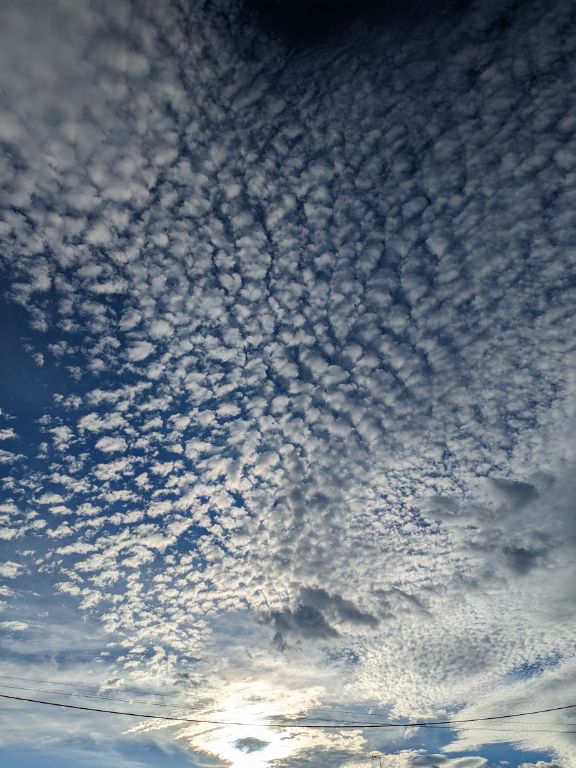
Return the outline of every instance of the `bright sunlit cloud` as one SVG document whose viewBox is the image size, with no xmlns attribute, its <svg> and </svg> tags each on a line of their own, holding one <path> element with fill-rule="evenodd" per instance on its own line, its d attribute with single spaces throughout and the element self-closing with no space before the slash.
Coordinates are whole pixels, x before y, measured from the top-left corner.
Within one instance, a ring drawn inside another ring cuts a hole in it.
<svg viewBox="0 0 576 768">
<path fill-rule="evenodd" d="M 305 750 L 323 744 L 322 734 L 317 733 L 273 727 L 274 720 L 285 721 L 303 716 L 312 703 L 311 695 L 257 681 L 227 685 L 214 701 L 214 709 L 210 709 L 210 718 L 222 722 L 242 723 L 238 725 L 192 729 L 184 735 L 196 749 L 218 757 L 234 768 L 242 768 L 249 766 L 256 768 L 266 768 L 276 761 L 287 759 Z"/>
</svg>

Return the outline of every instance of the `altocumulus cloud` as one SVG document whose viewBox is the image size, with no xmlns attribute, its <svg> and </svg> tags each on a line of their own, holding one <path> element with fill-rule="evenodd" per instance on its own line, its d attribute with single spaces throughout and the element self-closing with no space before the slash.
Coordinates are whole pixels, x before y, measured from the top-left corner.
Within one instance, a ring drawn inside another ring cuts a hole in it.
<svg viewBox="0 0 576 768">
<path fill-rule="evenodd" d="M 479 2 L 433 14 L 398 10 L 352 24 L 306 49 L 262 26 L 250 6 L 229 2 L 27 2 L 1 9 L 4 116 L 0 125 L 4 210 L 0 259 L 14 316 L 25 317 L 26 354 L 45 363 L 32 369 L 40 396 L 23 404 L 8 385 L 0 422 L 7 472 L 0 537 L 11 541 L 5 622 L 26 636 L 20 609 L 31 577 L 49 605 L 65 596 L 92 614 L 120 652 L 98 649 L 111 681 L 176 682 L 180 696 L 200 696 L 204 710 L 233 714 L 259 699 L 263 715 L 313 713 L 327 706 L 361 712 L 375 706 L 392 717 L 488 714 L 536 702 L 543 707 L 571 701 L 576 663 L 573 614 L 574 552 L 575 300 L 573 225 L 576 116 L 572 91 L 575 33 L 570 2 Z M 238 766 L 246 745 L 265 744 L 249 758 L 295 765 L 352 764 L 371 749 L 397 753 L 388 764 L 480 768 L 482 744 L 510 736 L 461 730 L 442 753 L 399 752 L 400 735 L 299 736 L 289 748 L 266 733 L 236 735 Z M 575 737 L 523 731 L 513 737 L 525 749 L 549 751 L 564 766 L 576 765 Z M 189 728 L 180 734 L 192 748 L 235 763 L 233 747 Z"/>
</svg>

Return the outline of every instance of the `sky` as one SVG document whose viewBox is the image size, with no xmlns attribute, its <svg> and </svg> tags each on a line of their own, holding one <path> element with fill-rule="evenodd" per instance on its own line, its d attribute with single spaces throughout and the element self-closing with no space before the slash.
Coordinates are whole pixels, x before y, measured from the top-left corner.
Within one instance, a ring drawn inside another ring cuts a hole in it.
<svg viewBox="0 0 576 768">
<path fill-rule="evenodd" d="M 11 768 L 226 768 L 576 768 L 576 709 L 444 728 L 404 727 L 408 721 L 469 719 L 576 705 L 575 595 L 576 571 L 576 243 L 573 230 L 576 201 L 576 4 L 570 0 L 499 0 L 332 3 L 325 0 L 0 0 L 1 327 L 0 342 L 0 577 L 0 695 L 213 722 L 186 723 L 64 709 L 0 698 L 0 761 Z M 360 727 L 385 721 L 399 728 Z"/>
</svg>

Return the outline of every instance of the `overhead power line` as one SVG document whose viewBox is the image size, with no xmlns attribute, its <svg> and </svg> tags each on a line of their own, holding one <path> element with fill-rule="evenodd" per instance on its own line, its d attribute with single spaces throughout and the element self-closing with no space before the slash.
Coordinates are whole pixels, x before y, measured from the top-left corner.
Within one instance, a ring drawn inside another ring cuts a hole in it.
<svg viewBox="0 0 576 768">
<path fill-rule="evenodd" d="M 155 706 L 167 707 L 168 705 L 155 702 L 148 702 L 94 695 L 36 688 L 22 686 L 19 690 L 50 693 L 58 695 L 75 696 L 87 698 L 108 700 L 127 703 L 142 703 Z M 566 724 L 545 722 L 541 723 L 530 721 L 530 723 L 522 722 L 508 722 L 509 726 L 517 725 L 531 728 L 529 733 L 576 733 L 576 731 L 561 731 L 544 728 L 537 728 L 533 726 L 547 726 L 554 725 L 568 727 L 571 723 Z M 315 723 L 327 723 L 347 726 L 358 728 L 364 727 L 362 722 L 330 718 L 319 718 L 311 716 L 310 717 L 291 720 L 291 727 L 297 726 L 303 719 L 311 720 Z M 461 727 L 469 731 L 486 731 L 508 733 L 524 733 L 520 729 L 510 727 L 502 729 L 486 726 L 462 725 Z M 449 730 L 451 725 L 429 723 L 424 727 Z M 17 688 L 0 682 L 0 687 L 9 688 Z M 183 708 L 187 704 L 180 704 L 175 708 Z M 125 715 L 136 716 L 136 713 L 124 713 Z M 229 725 L 224 721 L 219 727 Z M 410 727 L 404 726 L 399 723 L 399 727 Z"/>
<path fill-rule="evenodd" d="M 186 699 L 185 703 L 173 705 L 167 702 L 153 702 L 130 696 L 130 698 L 123 698 L 105 693 L 95 692 L 100 690 L 99 686 L 93 685 L 92 686 L 74 681 L 50 680 L 2 674 L 0 676 L 0 687 L 27 691 L 56 694 L 133 704 L 140 703 L 157 707 L 189 706 L 191 701 L 206 701 L 206 696 L 192 696 L 187 692 L 185 693 Z M 365 711 L 342 709 L 326 706 L 314 707 L 314 712 L 327 712 L 336 715 L 341 713 L 355 715 L 359 717 L 385 717 L 387 713 L 376 711 Z M 164 693 L 139 689 L 140 688 L 124 688 L 125 695 L 129 696 L 132 689 L 137 697 L 146 696 L 161 698 L 173 697 L 174 693 Z M 41 688 L 37 686 L 30 686 L 31 683 L 61 687 L 66 686 L 76 688 L 73 691 Z M 331 717 L 327 718 L 315 717 L 310 719 L 317 721 L 338 722 L 349 722 L 341 718 Z M 1 682 L 2 680 L 19 681 L 18 685 L 10 684 Z M 81 693 L 82 689 L 89 693 Z M 183 694 L 182 690 L 175 693 Z"/>
<path fill-rule="evenodd" d="M 45 683 L 55 686 L 67 685 L 90 689 L 88 686 L 71 682 L 61 682 L 19 677 L 0 674 L 0 688 L 39 693 L 47 693 L 59 696 L 67 696 L 133 704 L 144 704 L 148 706 L 176 709 L 190 708 L 190 701 L 172 704 L 142 700 L 135 698 L 124 698 L 92 693 L 84 693 L 80 691 L 60 690 L 53 688 L 43 688 L 24 685 L 17 685 L 1 682 L 2 678 L 14 681 Z M 360 729 L 365 724 L 361 721 L 334 717 L 319 717 L 312 715 L 290 719 L 291 728 L 303 721 L 310 721 L 315 724 L 324 723 L 353 726 Z M 556 726 L 566 728 L 576 723 L 556 723 L 548 721 L 540 722 L 531 720 L 529 724 L 524 722 L 507 721 L 509 726 L 517 725 L 530 727 L 530 732 L 549 733 L 574 733 L 574 731 L 567 731 L 549 730 L 547 726 Z M 477 730 L 507 733 L 522 733 L 523 731 L 511 728 L 501 729 L 490 727 L 475 727 L 471 725 L 461 725 L 460 728 L 464 728 L 468 731 Z M 449 729 L 453 727 L 453 720 L 448 724 L 437 724 L 427 723 L 425 727 L 440 729 Z M 374 716 L 378 713 L 360 713 L 356 710 L 356 714 L 364 714 L 364 716 Z M 140 695 L 155 695 L 151 692 L 140 691 Z M 347 711 L 352 713 L 352 710 L 329 710 L 335 713 Z M 546 726 L 537 730 L 534 726 Z"/>
<path fill-rule="evenodd" d="M 136 698 L 130 696 L 130 692 L 133 691 L 137 697 L 148 696 L 150 697 L 161 698 L 173 697 L 175 693 L 182 693 L 182 691 L 174 690 L 168 693 L 164 693 L 157 691 L 148 691 L 134 686 L 123 687 L 122 692 L 130 699 L 120 698 L 116 698 L 115 696 L 101 693 L 101 686 L 97 685 L 90 685 L 76 681 L 52 680 L 41 679 L 2 674 L 0 676 L 0 685 L 7 688 L 9 684 L 1 682 L 1 680 L 5 680 L 16 681 L 27 686 L 32 683 L 62 687 L 66 686 L 75 688 L 74 692 L 66 691 L 71 695 L 80 695 L 107 699 L 133 703 L 137 703 L 165 705 L 159 702 L 140 701 Z M 191 698 L 201 700 L 205 700 L 206 696 L 195 696 L 191 697 L 189 693 L 186 693 L 187 701 Z M 89 692 L 86 694 L 79 694 L 77 690 L 84 690 Z M 21 689 L 32 690 L 34 688 L 23 688 Z"/>
<path fill-rule="evenodd" d="M 461 724 L 490 721 L 548 713 L 576 708 L 576 704 L 572 704 L 536 710 L 506 714 L 456 720 L 416 721 L 401 723 L 333 723 L 329 724 L 303 723 L 296 721 L 270 721 L 262 723 L 241 721 L 225 721 L 208 718 L 188 718 L 166 715 L 130 712 L 77 705 L 16 696 L 0 693 L 0 697 L 8 700 L 24 702 L 67 709 L 110 714 L 114 715 L 184 723 L 250 727 L 263 725 L 275 728 L 318 730 L 342 730 L 384 728 L 432 727 L 453 725 L 457 726 Z"/>
<path fill-rule="evenodd" d="M 23 685 L 14 685 L 0 682 L 0 687 L 13 690 L 26 691 L 37 693 L 46 693 L 58 695 L 92 699 L 133 704 L 145 704 L 146 706 L 179 708 L 189 705 L 185 702 L 178 704 L 171 704 L 160 702 L 149 701 L 133 698 L 123 698 L 98 694 L 85 693 L 77 691 L 58 690 L 53 688 L 42 688 Z"/>
<path fill-rule="evenodd" d="M 74 681 L 51 680 L 0 674 L 0 688 L 6 688 L 37 693 L 48 693 L 58 695 L 134 704 L 144 704 L 148 706 L 176 709 L 189 708 L 192 701 L 206 701 L 206 696 L 192 696 L 185 694 L 187 700 L 174 703 L 143 700 L 135 697 L 123 698 L 117 696 L 94 692 L 99 690 L 98 686 L 92 686 Z M 314 708 L 314 712 L 329 712 L 335 715 L 342 713 L 374 718 L 385 716 L 385 712 L 372 711 L 362 712 L 358 710 L 340 709 L 328 706 Z M 309 720 L 315 723 L 331 723 L 344 724 L 360 728 L 364 726 L 363 721 L 334 717 L 307 716 L 298 720 Z M 143 690 L 139 688 L 133 688 L 136 696 L 147 696 L 159 698 L 167 698 L 175 694 Z M 451 727 L 454 722 L 467 722 L 450 720 L 438 723 L 420 723 L 419 727 Z M 567 727 L 576 724 L 570 723 L 537 722 L 531 721 L 530 726 L 533 731 L 533 726 L 547 726 L 554 725 Z M 60 687 L 65 686 L 73 687 L 77 690 L 58 690 L 54 688 L 47 689 L 28 685 L 30 683 L 37 683 Z M 17 685 L 1 682 L 2 679 L 24 683 Z M 298 723 L 297 719 L 290 719 L 291 728 Z M 396 724 L 400 727 L 409 727 L 409 724 Z M 81 689 L 91 692 L 82 694 Z M 128 687 L 126 695 L 130 695 Z"/>
<path fill-rule="evenodd" d="M 73 686 L 77 688 L 81 688 L 93 690 L 101 688 L 97 685 L 91 685 L 74 680 L 69 681 L 63 680 L 50 680 L 34 678 L 29 676 L 19 676 L 3 674 L 0 674 L 0 679 L 30 683 L 35 683 L 64 686 Z M 152 691 L 143 691 L 134 687 L 133 690 L 138 690 L 138 695 L 144 695 L 163 696 L 168 694 L 157 693 Z"/>
</svg>

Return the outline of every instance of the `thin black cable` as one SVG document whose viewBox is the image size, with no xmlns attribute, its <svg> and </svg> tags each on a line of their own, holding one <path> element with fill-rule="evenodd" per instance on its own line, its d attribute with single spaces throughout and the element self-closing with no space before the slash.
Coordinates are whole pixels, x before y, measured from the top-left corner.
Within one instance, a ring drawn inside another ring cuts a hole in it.
<svg viewBox="0 0 576 768">
<path fill-rule="evenodd" d="M 144 713 L 129 712 L 55 702 L 9 695 L 0 693 L 0 697 L 16 701 L 20 701 L 52 706 L 69 709 L 134 717 L 197 724 L 206 724 L 218 726 L 267 727 L 292 727 L 292 722 L 288 723 L 233 721 L 224 721 L 205 718 L 188 718 L 165 715 L 156 715 Z M 320 728 L 320 726 L 312 726 L 299 724 L 295 720 L 295 726 L 301 728 L 316 727 Z"/>
<path fill-rule="evenodd" d="M 322 723 L 324 722 L 331 723 L 346 724 L 360 728 L 365 727 L 366 723 L 358 721 L 344 720 L 333 718 L 318 718 L 311 716 L 300 718 L 300 720 L 306 720 Z M 533 730 L 533 726 L 548 726 L 552 725 L 561 726 L 576 726 L 576 723 L 570 722 L 563 723 L 555 722 L 538 722 L 530 721 L 529 723 L 525 722 L 510 722 L 506 723 L 511 726 L 514 725 L 529 727 Z M 458 721 L 448 721 L 448 724 L 420 723 L 416 727 L 428 727 L 451 730 L 454 725 L 459 725 Z M 397 724 L 401 727 L 411 727 L 411 724 Z M 461 727 L 471 730 L 471 726 L 467 726 L 464 722 Z M 296 724 L 299 720 L 297 719 L 295 720 Z"/>
<path fill-rule="evenodd" d="M 92 696 L 88 694 L 76 693 L 68 691 L 60 691 L 22 686 L 22 687 L 0 683 L 0 687 L 59 695 L 74 696 L 115 701 L 127 703 L 134 703 L 138 700 Z M 357 721 L 342 720 L 333 718 L 319 718 L 311 716 L 307 717 L 299 718 L 291 722 L 291 727 L 293 722 L 296 726 L 303 720 L 313 721 L 313 723 L 327 723 L 353 726 L 359 728 L 363 727 L 364 723 Z M 530 732 L 539 732 L 562 733 L 565 731 L 536 730 L 532 727 L 535 725 L 556 725 L 560 727 L 572 725 L 572 723 L 533 723 L 520 722 L 518 723 L 508 723 L 511 725 L 530 726 Z M 487 727 L 481 728 L 476 728 L 464 725 L 465 730 L 488 730 L 498 732 L 522 732 L 515 729 L 496 729 Z M 440 729 L 450 730 L 453 726 L 428 724 L 418 726 Z M 153 702 L 147 702 L 141 701 L 137 703 L 141 703 L 157 706 L 167 707 L 169 705 Z M 185 703 L 173 705 L 176 709 L 189 706 Z M 576 731 L 566 731 L 566 733 L 575 733 Z"/>
<path fill-rule="evenodd" d="M 179 709 L 190 706 L 188 702 L 170 705 L 166 703 L 154 702 L 105 696 L 101 695 L 80 693 L 71 691 L 63 691 L 25 686 L 18 686 L 0 682 L 0 688 L 30 691 L 36 693 L 48 693 L 58 695 L 128 703 L 142 703 L 150 706 L 169 707 Z M 327 723 L 352 726 L 360 728 L 364 727 L 365 723 L 355 720 L 348 720 L 336 718 L 324 718 L 311 716 L 296 718 L 290 723 L 296 725 L 303 721 L 311 721 L 315 723 Z M 573 723 L 561 723 L 545 722 L 541 723 L 533 721 L 529 724 L 532 732 L 536 732 L 533 726 L 547 725 L 569 726 Z M 422 725 L 418 727 L 429 727 L 450 729 L 454 721 L 450 721 L 451 725 L 431 724 Z M 468 730 L 497 730 L 488 728 L 483 729 L 464 726 Z M 5 677 L 11 679 L 32 680 L 28 678 L 16 678 L 0 675 L 0 678 Z M 512 725 L 528 725 L 524 722 L 508 724 Z M 537 731 L 541 732 L 557 732 L 555 731 Z M 565 733 L 573 733 L 571 730 Z M 501 732 L 510 732 L 506 730 Z"/>
<path fill-rule="evenodd" d="M 99 689 L 95 684 L 91 686 L 74 681 L 70 682 L 51 680 L 42 680 L 34 678 L 0 674 L 0 679 L 6 679 L 29 683 L 37 683 L 58 686 L 73 686 L 90 690 Z M 313 707 L 314 712 L 326 712 L 336 714 L 342 713 L 366 717 L 385 717 L 387 713 L 380 711 L 364 712 L 356 710 L 340 709 L 327 706 Z M 95 693 L 91 693 L 87 698 L 97 698 L 105 700 L 118 701 L 128 703 L 139 703 L 148 704 L 152 702 L 120 698 Z M 165 698 L 173 694 L 166 694 L 140 690 L 128 687 L 126 691 L 134 690 L 138 696 L 154 696 Z M 339 722 L 347 722 L 337 718 L 320 718 L 310 717 L 309 719 L 331 722 L 335 720 Z M 204 696 L 191 696 L 186 693 L 187 699 L 202 701 L 207 698 Z M 22 690 L 37 690 L 43 692 L 56 692 L 48 691 L 40 688 L 36 689 L 22 686 Z M 171 706 L 168 704 L 154 703 L 155 706 Z M 13 687 L 1 683 L 1 687 Z M 84 695 L 84 694 L 72 694 L 68 695 Z"/>
<path fill-rule="evenodd" d="M 146 701 L 135 698 L 128 699 L 96 693 L 85 694 L 74 692 L 49 690 L 41 688 L 22 686 L 14 686 L 0 682 L 1 687 L 40 692 L 79 696 L 87 698 L 98 699 L 128 703 L 139 703 L 156 706 L 173 706 L 168 703 Z M 70 682 L 51 680 L 42 680 L 34 678 L 0 674 L 0 680 L 5 679 L 27 683 L 33 683 L 46 684 L 54 686 L 74 686 L 78 688 L 93 691 L 99 687 L 95 685 L 91 686 L 74 681 Z M 358 712 L 358 710 L 350 710 L 334 709 L 330 707 L 315 707 L 313 711 L 330 712 L 336 714 L 340 713 L 360 715 L 367 717 L 377 717 L 386 714 L 381 712 Z M 172 694 L 156 693 L 152 691 L 144 691 L 132 688 L 137 692 L 136 696 L 155 696 L 161 698 L 166 698 Z M 187 702 L 181 706 L 189 706 L 189 700 L 201 701 L 205 700 L 207 696 L 191 696 L 186 692 Z M 333 722 L 337 718 L 326 718 L 328 722 Z M 325 718 L 308 718 L 323 721 Z M 132 689 L 127 688 L 128 693 Z"/>
<path fill-rule="evenodd" d="M 125 703 L 140 703 L 153 706 L 182 708 L 190 705 L 189 699 L 200 701 L 206 700 L 206 696 L 187 696 L 187 701 L 179 704 L 146 701 L 135 698 L 123 698 L 93 693 L 89 694 L 67 691 L 50 690 L 36 687 L 20 686 L 11 685 L 0 682 L 0 687 L 38 692 L 81 697 L 99 700 L 114 701 Z M 50 680 L 41 680 L 34 678 L 0 674 L 0 679 L 6 679 L 25 682 L 32 682 L 60 686 L 74 686 L 88 690 L 94 690 L 97 686 L 91 686 L 74 681 L 70 682 Z M 330 707 L 315 707 L 312 711 L 353 714 L 361 715 L 365 717 L 377 717 L 386 714 L 378 711 L 372 712 L 358 712 L 358 710 L 334 709 Z M 352 721 L 339 718 L 320 717 L 308 716 L 301 719 L 332 723 L 336 722 L 360 727 L 364 724 L 356 720 Z M 137 696 L 154 696 L 165 698 L 171 695 L 147 691 L 138 690 Z M 549 725 L 550 723 L 533 723 L 533 725 Z"/>
<path fill-rule="evenodd" d="M 73 686 L 77 688 L 92 691 L 99 690 L 99 686 L 85 684 L 75 681 L 70 682 L 53 680 L 42 680 L 34 678 L 0 674 L 0 679 L 4 679 L 28 683 L 35 683 L 52 685 L 57 686 Z M 173 696 L 175 692 L 169 693 L 162 693 L 151 691 L 147 691 L 136 688 L 125 687 L 124 690 L 127 694 L 132 690 L 139 696 L 155 696 L 161 698 L 165 698 L 169 696 Z M 97 694 L 94 693 L 90 695 L 105 697 L 101 694 Z M 202 699 L 205 697 L 195 696 L 196 699 Z M 117 699 L 123 701 L 125 699 Z M 144 701 L 141 703 L 149 703 Z M 136 699 L 131 700 L 136 702 Z M 4 685 L 2 682 L 0 685 Z"/>
<path fill-rule="evenodd" d="M 535 729 L 530 727 L 530 730 L 520 730 L 512 728 L 503 728 L 501 729 L 488 726 L 478 727 L 464 725 L 461 729 L 467 732 L 472 731 L 478 731 L 482 732 L 487 731 L 497 733 L 512 733 L 520 735 L 529 735 L 533 733 L 571 734 L 575 734 L 576 730 Z M 428 726 L 431 728 L 435 728 L 449 730 L 453 730 L 452 728 L 448 728 L 445 726 Z"/>
<path fill-rule="evenodd" d="M 207 724 L 229 726 L 245 726 L 262 725 L 253 723 L 244 722 L 222 721 L 198 718 L 184 718 L 166 715 L 158 715 L 119 711 L 100 708 L 83 706 L 58 702 L 53 702 L 23 697 L 19 697 L 0 693 L 0 698 L 18 701 L 51 706 L 68 709 L 127 716 L 149 719 L 191 723 L 194 724 Z M 264 723 L 263 725 L 268 725 L 268 723 Z"/>
<path fill-rule="evenodd" d="M 330 724 L 324 725 L 285 721 L 260 723 L 248 722 L 224 721 L 202 718 L 186 718 L 164 715 L 156 715 L 103 709 L 15 696 L 0 693 L 0 698 L 63 708 L 142 718 L 199 724 L 206 724 L 230 726 L 243 726 L 247 727 L 264 726 L 276 728 L 282 728 L 316 730 L 337 730 L 383 728 L 430 727 L 436 726 L 455 725 L 465 723 L 491 721 L 539 714 L 576 708 L 576 704 L 572 704 L 532 711 L 501 715 L 455 720 L 444 720 L 423 722 L 419 721 L 403 723 L 369 723 L 347 724 Z"/>
<path fill-rule="evenodd" d="M 542 714 L 576 708 L 576 704 L 571 704 L 555 707 L 545 708 L 545 709 L 508 714 L 472 718 L 452 720 L 424 722 L 422 723 L 413 723 L 413 725 L 420 725 L 424 726 L 429 725 L 457 724 L 462 723 L 481 722 L 505 719 L 510 719 L 516 717 L 521 717 Z"/>
<path fill-rule="evenodd" d="M 172 704 L 160 702 L 145 701 L 133 698 L 129 699 L 107 696 L 98 694 L 94 694 L 70 691 L 55 690 L 22 685 L 14 685 L 0 682 L 0 688 L 6 688 L 10 689 L 53 694 L 86 698 L 97 700 L 109 701 L 127 703 L 131 704 L 136 703 L 140 703 L 148 706 L 165 707 L 182 707 L 189 706 L 189 703 L 183 702 L 180 704 Z"/>
<path fill-rule="evenodd" d="M 168 703 L 143 701 L 135 698 L 127 699 L 95 693 L 85 694 L 47 690 L 40 688 L 21 686 L 13 686 L 0 682 L 0 686 L 25 690 L 83 696 L 87 698 L 101 699 L 126 703 L 133 703 L 154 704 L 154 706 L 172 706 Z M 0 680 L 4 679 L 28 683 L 48 684 L 54 686 L 70 686 L 91 691 L 98 690 L 98 686 L 85 684 L 74 681 L 69 682 L 63 681 L 49 680 L 0 674 Z M 315 707 L 314 711 L 360 715 L 367 717 L 377 717 L 386 714 L 381 712 L 358 712 L 358 710 L 349 710 L 335 709 L 327 707 Z M 137 696 L 153 696 L 165 698 L 174 694 L 167 693 L 156 693 L 152 691 L 143 691 L 135 688 L 131 689 L 129 687 L 124 690 L 129 694 L 129 690 L 134 690 Z M 190 699 L 198 701 L 206 700 L 206 696 L 192 696 L 185 692 L 187 699 L 186 706 Z M 328 718 L 329 722 L 336 718 Z M 320 718 L 310 718 L 315 720 Z"/>
</svg>

